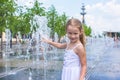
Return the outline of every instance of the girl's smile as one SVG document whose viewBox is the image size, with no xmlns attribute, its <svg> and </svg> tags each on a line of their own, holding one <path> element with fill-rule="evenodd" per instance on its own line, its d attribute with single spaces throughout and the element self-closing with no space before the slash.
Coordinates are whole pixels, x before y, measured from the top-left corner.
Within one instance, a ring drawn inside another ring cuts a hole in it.
<svg viewBox="0 0 120 80">
<path fill-rule="evenodd" d="M 67 29 L 67 33 L 68 37 L 70 40 L 70 41 L 74 43 L 75 42 L 79 41 L 80 32 L 78 28 L 73 26 L 69 25 Z"/>
</svg>

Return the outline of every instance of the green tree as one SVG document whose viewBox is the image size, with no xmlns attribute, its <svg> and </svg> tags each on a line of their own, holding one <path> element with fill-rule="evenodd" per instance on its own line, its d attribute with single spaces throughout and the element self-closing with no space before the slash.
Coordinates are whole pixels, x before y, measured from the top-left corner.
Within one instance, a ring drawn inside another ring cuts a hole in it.
<svg viewBox="0 0 120 80">
<path fill-rule="evenodd" d="M 92 27 L 88 27 L 88 26 L 84 24 L 83 27 L 84 27 L 84 31 L 86 36 L 91 36 L 92 29 L 90 28 Z"/>
<path fill-rule="evenodd" d="M 44 16 L 45 14 L 45 9 L 46 8 L 42 7 L 42 3 L 39 3 L 38 0 L 37 0 L 34 2 L 34 6 L 31 8 L 29 8 L 25 6 L 18 6 L 17 13 L 18 14 L 15 27 L 14 29 L 18 30 L 17 31 L 17 32 L 14 33 L 16 33 L 19 31 L 21 34 L 22 35 L 26 35 L 31 33 L 36 30 L 36 26 L 31 26 L 31 25 L 33 22 L 33 18 L 35 15 Z M 26 12 L 23 12 L 23 8 L 25 7 L 26 8 Z M 32 29 L 31 31 L 31 27 L 33 27 Z"/>
<path fill-rule="evenodd" d="M 33 15 L 45 16 L 45 7 L 42 7 L 43 3 L 39 3 L 38 0 L 36 0 L 34 4 L 33 8 L 30 9 L 32 15 L 35 16 Z"/>
<path fill-rule="evenodd" d="M 27 13 L 25 15 L 27 16 L 26 19 L 29 23 L 31 21 L 32 24 L 33 22 L 33 18 L 35 15 L 44 16 L 45 16 L 46 12 L 45 13 L 45 9 L 46 8 L 42 7 L 43 3 L 39 3 L 38 0 L 37 0 L 34 2 L 34 6 L 33 7 L 29 9 L 28 7 L 27 9 Z M 33 28 L 34 29 L 30 32 L 33 33 L 31 32 L 36 31 L 36 26 L 32 26 Z M 29 18 L 29 22 L 28 20 Z"/>
<path fill-rule="evenodd" d="M 1 26 L 0 31 L 1 33 L 5 31 L 5 27 L 6 28 L 10 29 L 11 33 L 12 33 L 12 29 L 14 24 L 14 14 L 16 9 L 16 5 L 14 1 L 15 0 L 1 0 L 0 3 L 0 7 L 1 5 L 0 10 L 0 28 Z M 1 46 L 3 42 L 3 41 L 1 37 Z M 11 41 L 10 41 L 12 44 L 12 35 L 11 36 Z M 2 45 L 1 48 L 2 50 Z M 11 44 L 11 46 L 12 46 L 12 45 Z"/>
<path fill-rule="evenodd" d="M 65 31 L 66 22 L 68 17 L 67 17 L 65 13 L 64 12 L 61 16 L 57 16 L 55 24 L 56 26 L 55 27 L 55 31 L 58 35 L 59 40 L 60 42 L 60 38 L 65 35 L 66 32 Z"/>
<path fill-rule="evenodd" d="M 54 6 L 52 5 L 49 9 L 46 16 L 47 16 L 48 22 L 48 27 L 50 27 L 52 31 L 51 30 L 51 35 L 52 39 L 54 39 L 55 29 L 54 31 L 56 24 L 55 26 L 56 20 L 56 19 L 58 16 L 58 14 Z"/>
</svg>

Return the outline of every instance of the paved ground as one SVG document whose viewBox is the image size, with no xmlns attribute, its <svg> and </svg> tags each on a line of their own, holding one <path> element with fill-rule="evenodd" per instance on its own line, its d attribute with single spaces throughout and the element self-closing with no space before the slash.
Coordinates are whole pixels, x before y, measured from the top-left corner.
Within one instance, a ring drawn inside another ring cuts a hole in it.
<svg viewBox="0 0 120 80">
<path fill-rule="evenodd" d="M 89 71 L 90 75 L 89 73 L 89 78 L 86 80 L 120 80 L 120 45 L 119 43 L 116 47 L 116 44 L 113 43 L 109 45 L 99 58 L 99 59 L 96 64 L 95 66 L 91 71 L 90 73 Z"/>
</svg>

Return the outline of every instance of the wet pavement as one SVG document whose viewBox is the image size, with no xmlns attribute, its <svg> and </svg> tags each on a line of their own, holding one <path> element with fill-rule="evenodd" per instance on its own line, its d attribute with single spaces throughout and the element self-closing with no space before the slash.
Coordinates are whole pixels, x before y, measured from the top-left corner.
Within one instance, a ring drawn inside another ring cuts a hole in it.
<svg viewBox="0 0 120 80">
<path fill-rule="evenodd" d="M 114 42 L 108 45 L 109 46 L 105 45 L 104 46 L 103 45 L 104 49 L 99 51 L 102 51 L 100 52 L 97 60 L 95 62 L 97 63 L 93 63 L 92 59 L 91 62 L 92 60 L 92 65 L 94 65 L 91 69 L 90 67 L 91 71 L 86 75 L 89 75 L 86 80 L 120 80 L 120 45 L 119 43 L 116 47 L 116 45 Z M 90 60 L 88 63 L 89 65 Z M 89 66 L 91 67 L 90 64 Z"/>
</svg>

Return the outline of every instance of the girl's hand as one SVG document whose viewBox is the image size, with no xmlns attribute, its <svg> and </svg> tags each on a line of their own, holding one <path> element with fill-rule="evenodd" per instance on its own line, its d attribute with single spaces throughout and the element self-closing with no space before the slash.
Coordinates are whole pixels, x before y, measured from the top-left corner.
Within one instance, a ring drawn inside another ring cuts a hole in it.
<svg viewBox="0 0 120 80">
<path fill-rule="evenodd" d="M 51 40 L 44 38 L 42 38 L 42 42 L 44 42 L 49 44 L 51 41 Z"/>
</svg>

